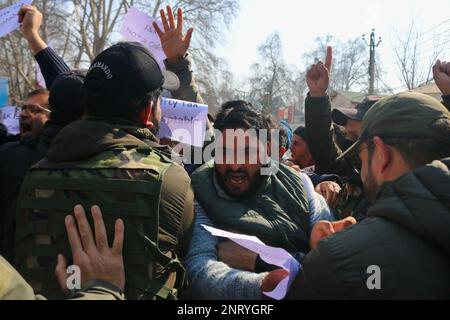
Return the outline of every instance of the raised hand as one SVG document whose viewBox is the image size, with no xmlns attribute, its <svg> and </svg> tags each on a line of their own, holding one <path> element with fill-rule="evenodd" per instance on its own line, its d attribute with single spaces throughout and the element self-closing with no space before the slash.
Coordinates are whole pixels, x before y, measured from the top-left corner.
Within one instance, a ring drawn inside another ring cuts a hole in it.
<svg viewBox="0 0 450 320">
<path fill-rule="evenodd" d="M 25 5 L 20 8 L 18 15 L 18 21 L 20 24 L 20 30 L 26 40 L 27 40 L 34 55 L 47 48 L 46 44 L 40 36 L 39 31 L 42 24 L 43 16 L 41 12 L 34 6 L 29 5 Z"/>
<path fill-rule="evenodd" d="M 168 20 L 163 9 L 160 12 L 164 31 L 161 30 L 156 22 L 152 23 L 161 41 L 163 50 L 169 62 L 174 63 L 181 61 L 189 49 L 194 29 L 190 28 L 184 37 L 183 32 L 183 13 L 181 8 L 178 9 L 177 14 L 177 22 L 176 26 L 171 6 L 167 6 L 167 12 Z"/>
<path fill-rule="evenodd" d="M 435 82 L 438 87 L 444 96 L 445 95 L 450 95 L 450 62 L 442 62 L 438 59 L 436 63 L 433 67 L 433 74 Z"/>
<path fill-rule="evenodd" d="M 18 15 L 18 21 L 21 25 L 20 30 L 26 38 L 37 35 L 39 31 L 42 24 L 43 17 L 41 12 L 37 10 L 36 6 L 29 5 L 25 5 L 20 8 Z"/>
<path fill-rule="evenodd" d="M 97 206 L 92 207 L 91 211 L 94 220 L 95 234 L 93 235 L 84 210 L 82 206 L 76 206 L 74 210 L 75 219 L 73 216 L 67 216 L 65 222 L 72 253 L 74 265 L 79 266 L 81 273 L 81 282 L 82 284 L 95 280 L 100 280 L 108 282 L 123 290 L 125 285 L 125 274 L 122 253 L 124 234 L 124 224 L 122 220 L 117 220 L 115 227 L 115 231 L 113 247 L 109 247 L 105 226 L 103 221 L 101 209 Z M 55 274 L 63 291 L 67 291 L 67 284 L 68 274 L 66 273 L 67 267 L 67 262 L 64 256 L 58 255 L 58 263 L 55 270 Z"/>
<path fill-rule="evenodd" d="M 329 85 L 331 76 L 332 58 L 333 54 L 332 47 L 327 47 L 327 52 L 325 64 L 321 61 L 313 65 L 308 71 L 306 76 L 307 84 L 308 85 L 311 97 L 326 97 Z"/>
</svg>

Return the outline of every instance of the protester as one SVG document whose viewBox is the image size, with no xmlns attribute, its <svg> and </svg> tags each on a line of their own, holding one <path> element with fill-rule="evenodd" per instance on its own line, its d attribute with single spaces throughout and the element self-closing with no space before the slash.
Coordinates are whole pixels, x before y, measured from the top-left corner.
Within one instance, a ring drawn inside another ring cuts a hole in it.
<svg viewBox="0 0 450 320">
<path fill-rule="evenodd" d="M 41 88 L 42 89 L 37 89 L 29 93 L 27 98 L 25 102 L 21 107 L 19 122 L 21 140 L 25 140 L 35 138 L 39 138 L 43 133 L 45 125 L 49 118 L 51 111 L 49 108 L 49 91 Z"/>
<path fill-rule="evenodd" d="M 300 125 L 293 133 L 292 143 L 290 148 L 291 156 L 285 163 L 296 171 L 306 173 L 311 180 L 315 188 L 315 191 L 324 197 L 327 203 L 332 209 L 336 209 L 340 201 L 339 195 L 341 191 L 341 187 L 339 184 L 341 181 L 337 175 L 320 175 L 315 172 L 315 163 L 310 152 L 306 138 L 306 128 Z"/>
<path fill-rule="evenodd" d="M 24 140 L 19 143 L 11 144 L 0 148 L 0 180 L 3 186 L 0 198 L 0 220 L 1 226 L 0 251 L 8 260 L 12 262 L 15 233 L 15 208 L 14 203 L 19 193 L 22 182 L 29 168 L 44 158 L 53 140 L 63 127 L 74 121 L 81 119 L 84 113 L 83 91 L 84 75 L 77 72 L 66 72 L 70 69 L 65 63 L 51 48 L 47 47 L 39 35 L 39 30 L 42 24 L 42 14 L 33 6 L 23 6 L 18 13 L 21 24 L 21 30 L 32 49 L 46 79 L 47 85 L 51 85 L 49 96 L 47 89 L 39 89 L 37 98 L 46 100 L 51 109 L 51 114 L 33 105 L 33 101 L 29 101 L 26 110 L 22 110 L 21 117 L 21 128 L 25 129 L 30 128 L 33 138 Z"/>
<path fill-rule="evenodd" d="M 196 171 L 192 177 L 192 184 L 198 205 L 196 207 L 196 222 L 191 247 L 185 261 L 191 285 L 192 298 L 205 299 L 261 299 L 261 285 L 266 273 L 257 273 L 271 270 L 268 266 L 260 263 L 256 266 L 257 256 L 229 242 L 220 246 L 218 253 L 216 247 L 219 241 L 202 228 L 202 224 L 212 225 L 218 228 L 255 236 L 268 245 L 283 248 L 291 252 L 300 254 L 309 252 L 309 237 L 312 225 L 318 220 L 334 220 L 321 196 L 315 193 L 311 182 L 306 175 L 298 173 L 280 163 L 278 172 L 264 177 L 262 158 L 258 158 L 255 164 L 250 163 L 250 154 L 257 154 L 261 150 L 267 155 L 266 145 L 269 140 L 268 132 L 271 128 L 267 118 L 248 103 L 235 102 L 224 105 L 215 122 L 215 128 L 223 133 L 215 150 L 226 150 L 223 156 L 216 154 L 216 160 L 208 163 Z M 259 135 L 256 140 L 246 138 L 245 145 L 239 146 L 233 138 L 236 129 L 244 129 L 249 135 L 252 129 L 257 131 Z M 246 161 L 237 161 L 236 156 L 244 150 Z M 226 161 L 222 162 L 227 156 L 234 160 L 230 163 Z M 217 255 L 222 258 L 222 262 L 217 261 Z"/>
<path fill-rule="evenodd" d="M 310 152 L 306 136 L 306 131 L 305 127 L 301 126 L 294 131 L 293 136 L 292 142 L 290 150 L 291 150 L 291 157 L 290 161 L 301 169 L 306 171 L 313 172 L 315 171 L 315 163 L 313 158 Z"/>
<path fill-rule="evenodd" d="M 367 219 L 339 233 L 320 241 L 314 250 L 306 257 L 299 275 L 290 291 L 293 299 L 448 299 L 450 292 L 449 256 L 450 252 L 448 195 L 450 191 L 449 169 L 450 165 L 450 114 L 436 99 L 420 94 L 405 93 L 386 98 L 377 103 L 367 114 L 364 120 L 360 138 L 343 156 L 358 154 L 362 164 L 361 175 L 367 195 L 373 205 L 369 210 Z"/>
<path fill-rule="evenodd" d="M 335 174 L 344 177 L 357 175 L 359 165 L 355 166 L 354 162 L 345 159 L 337 160 L 338 156 L 350 146 L 350 142 L 354 141 L 358 138 L 362 120 L 365 114 L 375 102 L 379 100 L 379 97 L 369 97 L 365 99 L 363 103 L 353 109 L 335 110 L 332 114 L 330 100 L 327 92 L 331 80 L 332 54 L 332 48 L 328 47 L 325 65 L 321 62 L 313 65 L 307 73 L 307 84 L 310 91 L 309 92 L 305 102 L 306 134 L 307 140 L 315 142 L 309 146 L 313 158 L 316 164 L 316 169 L 317 173 L 326 174 Z M 346 128 L 346 141 L 342 141 L 340 137 L 334 137 L 334 127 L 332 124 L 332 119 L 338 122 L 336 123 Z"/>
<path fill-rule="evenodd" d="M 29 168 L 38 161 L 42 159 L 45 153 L 38 146 L 44 132 L 44 127 L 50 116 L 49 103 L 49 92 L 43 88 L 29 93 L 28 97 L 21 109 L 19 124 L 20 124 L 20 141 L 7 143 L 0 146 L 0 184 L 3 188 L 0 188 L 0 253 L 8 259 L 12 258 L 11 247 L 5 248 L 5 244 L 7 216 L 11 214 L 11 209 L 20 189 L 23 180 Z"/>
<path fill-rule="evenodd" d="M 369 205 L 362 189 L 362 183 L 359 175 L 360 165 L 358 159 L 342 159 L 338 158 L 347 147 L 349 141 L 338 143 L 339 139 L 335 138 L 330 101 L 327 92 L 331 81 L 332 53 L 332 48 L 328 46 L 325 64 L 320 61 L 312 66 L 307 73 L 307 84 L 310 91 L 305 103 L 306 129 L 306 136 L 309 141 L 315 141 L 310 146 L 310 150 L 316 165 L 316 174 L 336 174 L 344 179 L 343 190 L 343 199 L 338 209 L 341 218 L 351 215 L 358 220 L 364 219 Z M 355 139 L 359 136 L 362 118 L 374 103 L 380 99 L 379 97 L 368 97 L 354 109 L 342 111 L 333 111 L 334 118 L 343 125 L 345 124 L 347 130 L 346 134 L 348 138 Z"/>
</svg>

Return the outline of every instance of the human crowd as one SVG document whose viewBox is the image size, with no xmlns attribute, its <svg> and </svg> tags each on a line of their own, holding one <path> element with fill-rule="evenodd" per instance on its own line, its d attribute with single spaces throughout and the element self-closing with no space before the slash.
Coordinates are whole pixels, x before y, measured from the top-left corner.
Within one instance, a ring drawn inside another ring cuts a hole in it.
<svg viewBox="0 0 450 320">
<path fill-rule="evenodd" d="M 289 270 L 267 263 L 262 256 L 226 238 L 214 236 L 205 225 L 232 233 L 258 237 L 267 246 L 284 249 L 300 265 L 298 274 L 291 278 L 285 299 L 311 300 L 332 299 L 449 299 L 450 290 L 450 62 L 437 61 L 433 68 L 434 81 L 442 92 L 442 102 L 423 94 L 408 92 L 383 97 L 370 95 L 355 105 L 332 109 L 328 94 L 332 77 L 333 50 L 328 46 L 325 61 L 313 64 L 305 75 L 309 91 L 305 103 L 305 127 L 295 128 L 264 113 L 259 106 L 240 100 L 224 102 L 217 115 L 208 115 L 204 148 L 214 147 L 214 156 L 197 164 L 178 152 L 176 141 L 156 138 L 161 125 L 161 96 L 203 104 L 189 57 L 189 49 L 194 30 L 183 31 L 183 11 L 161 10 L 162 28 L 154 24 L 167 59 L 163 70 L 150 52 L 138 42 L 120 42 L 100 53 L 87 70 L 73 70 L 39 35 L 44 17 L 35 6 L 24 5 L 18 13 L 21 31 L 44 76 L 47 89 L 41 88 L 29 93 L 20 110 L 20 135 L 13 136 L 2 130 L 0 147 L 0 299 L 169 300 L 262 300 L 290 275 Z"/>
</svg>

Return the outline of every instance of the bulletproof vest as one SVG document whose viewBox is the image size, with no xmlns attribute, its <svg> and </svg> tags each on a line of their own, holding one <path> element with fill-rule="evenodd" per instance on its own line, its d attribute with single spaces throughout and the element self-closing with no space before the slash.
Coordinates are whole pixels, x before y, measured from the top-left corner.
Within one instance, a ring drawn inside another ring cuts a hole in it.
<svg viewBox="0 0 450 320">
<path fill-rule="evenodd" d="M 159 217 L 159 206 L 164 174 L 172 164 L 166 156 L 155 149 L 142 147 L 131 149 L 116 147 L 86 160 L 67 163 L 53 163 L 45 159 L 33 167 L 24 182 L 18 202 L 16 239 L 15 246 L 16 267 L 37 293 L 41 293 L 51 299 L 62 299 L 61 290 L 54 275 L 58 254 L 63 254 L 71 260 L 71 253 L 64 222 L 65 216 L 72 213 L 75 205 L 80 204 L 85 208 L 91 227 L 93 223 L 89 208 L 97 204 L 102 209 L 109 241 L 112 247 L 115 222 L 120 217 L 125 223 L 125 233 L 123 253 L 126 276 L 125 296 L 129 299 L 176 299 L 177 290 L 184 285 L 184 270 L 174 251 L 164 255 L 158 247 Z"/>
<path fill-rule="evenodd" d="M 198 169 L 191 178 L 196 200 L 202 207 L 217 228 L 237 231 L 247 235 L 256 236 L 267 245 L 283 248 L 291 252 L 309 252 L 310 221 L 309 216 L 309 206 L 301 177 L 291 169 L 281 164 L 277 174 L 269 176 L 260 187 L 257 193 L 246 199 L 236 199 L 229 197 L 217 183 L 213 160 Z"/>
</svg>

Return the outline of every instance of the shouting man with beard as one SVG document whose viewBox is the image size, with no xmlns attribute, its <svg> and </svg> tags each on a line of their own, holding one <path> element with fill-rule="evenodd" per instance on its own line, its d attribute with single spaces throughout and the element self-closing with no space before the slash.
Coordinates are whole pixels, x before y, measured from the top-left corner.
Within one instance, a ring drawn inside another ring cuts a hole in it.
<svg viewBox="0 0 450 320">
<path fill-rule="evenodd" d="M 267 149 L 278 150 L 278 146 L 271 146 L 270 141 L 280 141 L 270 138 L 270 124 L 267 118 L 258 110 L 246 102 L 237 103 L 231 108 L 223 108 L 215 120 L 216 138 L 216 150 L 215 159 L 201 167 L 192 175 L 192 184 L 196 200 L 196 221 L 190 250 L 185 260 L 190 281 L 192 298 L 203 299 L 233 300 L 238 299 L 262 299 L 261 288 L 265 286 L 262 281 L 273 266 L 265 265 L 257 255 L 229 241 L 219 242 L 204 229 L 201 225 L 212 225 L 220 229 L 257 237 L 267 245 L 282 248 L 297 255 L 299 262 L 310 249 L 310 237 L 313 224 L 320 220 L 333 220 L 324 198 L 314 192 L 313 184 L 305 174 L 299 174 L 292 169 L 269 158 Z M 270 167 L 279 164 L 277 172 L 264 172 Z"/>
<path fill-rule="evenodd" d="M 21 185 L 28 169 L 34 164 L 43 158 L 45 153 L 40 150 L 39 146 L 41 139 L 44 134 L 44 130 L 51 113 L 49 109 L 49 91 L 41 88 L 33 91 L 29 93 L 27 99 L 21 107 L 19 122 L 20 128 L 20 140 L 3 144 L 0 148 L 0 183 L 1 187 L 0 192 L 0 254 L 4 255 L 7 259 L 11 259 L 11 254 L 4 243 L 5 231 L 5 225 L 8 213 L 12 206 L 20 190 Z"/>
<path fill-rule="evenodd" d="M 45 125 L 49 118 L 51 112 L 49 109 L 49 90 L 41 88 L 29 93 L 27 99 L 21 109 L 20 117 L 19 121 L 20 127 L 20 136 L 21 140 L 29 139 L 34 138 L 39 138 L 42 134 L 44 130 Z"/>
</svg>

